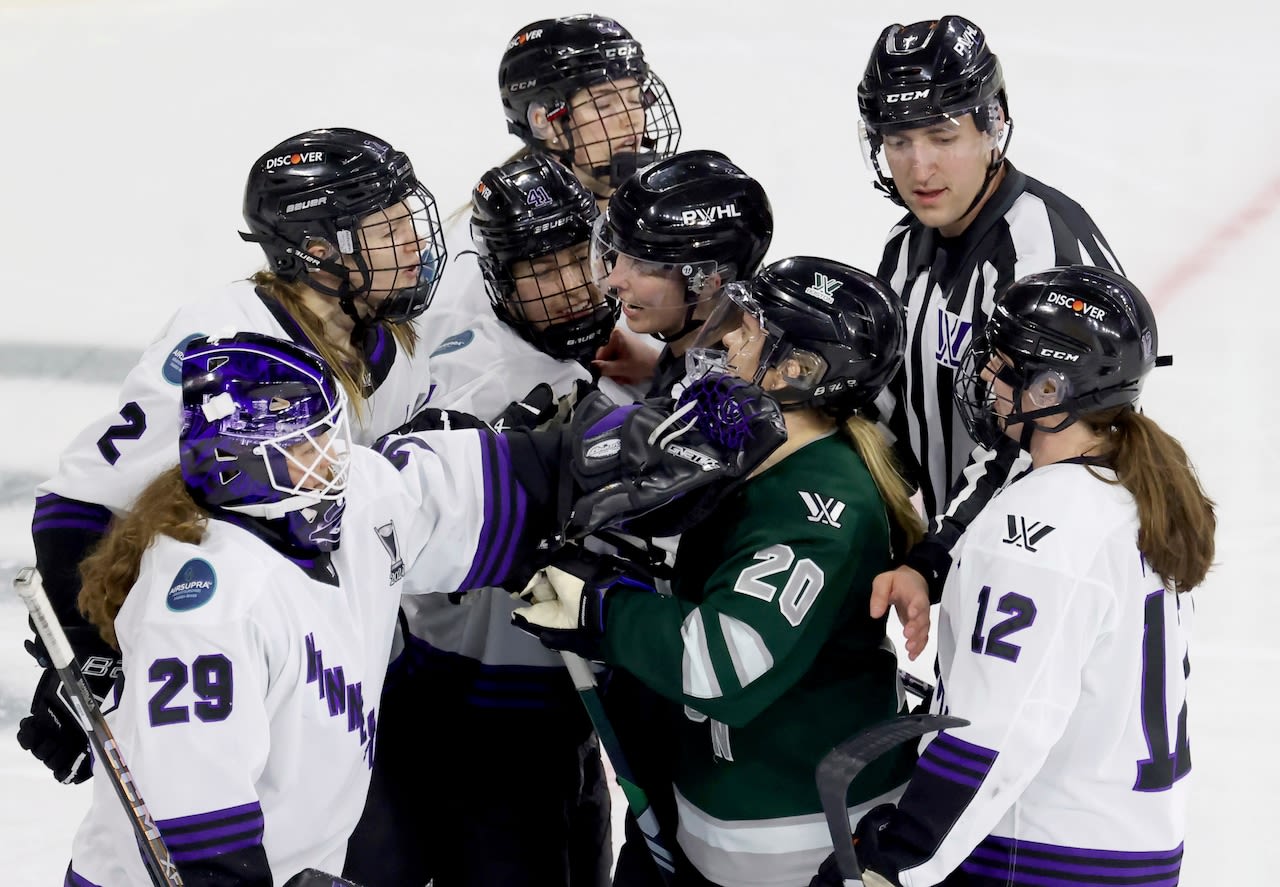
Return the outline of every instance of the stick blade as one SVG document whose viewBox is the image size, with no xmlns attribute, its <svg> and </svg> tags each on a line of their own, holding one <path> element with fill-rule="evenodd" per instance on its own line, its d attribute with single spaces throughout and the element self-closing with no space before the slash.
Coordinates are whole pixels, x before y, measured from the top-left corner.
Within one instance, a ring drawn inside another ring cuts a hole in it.
<svg viewBox="0 0 1280 887">
<path fill-rule="evenodd" d="M 845 879 L 860 879 L 861 873 L 853 846 L 853 837 L 846 805 L 848 786 L 866 766 L 885 753 L 901 744 L 929 733 L 969 725 L 969 721 L 954 716 L 927 714 L 915 714 L 896 717 L 866 728 L 835 747 L 819 762 L 816 772 L 817 787 L 841 872 Z"/>
</svg>

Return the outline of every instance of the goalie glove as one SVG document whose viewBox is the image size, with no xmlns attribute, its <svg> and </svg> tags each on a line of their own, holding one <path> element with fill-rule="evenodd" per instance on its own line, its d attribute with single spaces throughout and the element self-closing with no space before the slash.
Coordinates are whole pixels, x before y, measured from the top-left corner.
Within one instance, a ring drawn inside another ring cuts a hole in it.
<svg viewBox="0 0 1280 887">
<path fill-rule="evenodd" d="M 779 405 L 758 387 L 726 374 L 709 373 L 685 390 L 679 401 L 657 399 L 619 407 L 598 391 L 585 397 L 570 422 L 572 477 L 581 493 L 572 504 L 565 536 L 577 539 L 606 527 L 645 537 L 677 535 L 703 518 L 787 438 Z"/>
<path fill-rule="evenodd" d="M 573 652 L 584 658 L 598 660 L 605 630 L 608 596 L 621 588 L 654 593 L 652 581 L 618 558 L 596 556 L 582 550 L 572 549 L 571 555 L 536 573 L 519 597 L 533 601 L 532 606 L 516 609 L 511 616 L 512 624 L 539 639 L 543 645 L 553 650 Z"/>
</svg>

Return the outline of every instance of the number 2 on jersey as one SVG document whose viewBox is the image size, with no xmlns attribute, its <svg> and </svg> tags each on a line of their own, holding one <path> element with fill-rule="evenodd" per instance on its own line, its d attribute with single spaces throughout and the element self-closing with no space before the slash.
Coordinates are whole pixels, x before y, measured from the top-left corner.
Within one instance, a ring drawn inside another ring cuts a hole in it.
<svg viewBox="0 0 1280 887">
<path fill-rule="evenodd" d="M 109 428 L 97 441 L 97 447 L 100 453 L 109 464 L 115 465 L 121 454 L 115 442 L 121 440 L 136 440 L 141 438 L 147 427 L 145 414 L 137 403 L 131 401 L 123 406 L 119 412 L 124 421 Z"/>
</svg>

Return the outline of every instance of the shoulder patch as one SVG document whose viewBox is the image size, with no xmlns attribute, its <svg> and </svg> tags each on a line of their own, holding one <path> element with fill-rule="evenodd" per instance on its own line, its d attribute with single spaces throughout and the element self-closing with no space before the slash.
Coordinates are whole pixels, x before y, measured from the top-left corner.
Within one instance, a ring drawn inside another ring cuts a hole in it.
<svg viewBox="0 0 1280 887">
<path fill-rule="evenodd" d="M 166 596 L 166 605 L 170 611 L 183 612 L 195 609 L 207 603 L 215 593 L 217 582 L 215 569 L 206 561 L 199 558 L 193 558 L 183 565 L 178 572 Z"/>
<path fill-rule="evenodd" d="M 453 335 L 442 342 L 428 357 L 433 357 L 445 354 L 462 349 L 468 345 L 474 340 L 475 334 L 474 330 L 468 329 Z"/>
<path fill-rule="evenodd" d="M 808 521 L 823 524 L 836 528 L 841 528 L 840 518 L 846 506 L 844 502 L 832 497 L 826 497 L 820 494 L 806 491 L 798 491 L 800 496 L 808 512 Z"/>
<path fill-rule="evenodd" d="M 169 383 L 176 386 L 181 384 L 181 375 L 182 363 L 185 351 L 192 341 L 206 334 L 197 332 L 184 337 L 172 350 L 164 362 L 162 369 L 163 378 Z"/>
</svg>

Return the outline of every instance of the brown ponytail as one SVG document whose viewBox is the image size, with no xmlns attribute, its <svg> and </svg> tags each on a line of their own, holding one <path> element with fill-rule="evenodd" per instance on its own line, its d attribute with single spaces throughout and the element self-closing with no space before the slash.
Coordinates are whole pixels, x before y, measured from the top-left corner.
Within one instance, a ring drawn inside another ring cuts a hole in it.
<svg viewBox="0 0 1280 887">
<path fill-rule="evenodd" d="M 910 491 L 902 476 L 892 451 L 876 425 L 856 413 L 844 420 L 844 427 L 869 471 L 884 501 L 891 523 L 896 526 L 905 541 L 904 551 L 908 550 L 924 537 L 924 523 L 910 500 Z"/>
<path fill-rule="evenodd" d="M 1103 438 L 1101 455 L 1116 472 L 1117 482 L 1131 492 L 1136 501 L 1139 519 L 1138 548 L 1169 589 L 1179 592 L 1190 591 L 1202 583 L 1214 559 L 1216 519 L 1213 502 L 1207 497 L 1182 445 L 1150 419 L 1128 406 L 1091 415 L 1082 419 Z"/>
<path fill-rule="evenodd" d="M 180 468 L 176 466 L 163 472 L 141 492 L 128 514 L 113 521 L 107 533 L 79 566 L 82 586 L 78 599 L 79 610 L 98 630 L 102 638 L 113 647 L 119 649 L 113 621 L 137 579 L 142 556 L 158 535 L 166 535 L 183 542 L 198 543 L 204 538 L 207 515 L 192 499 L 183 482 Z"/>
</svg>

